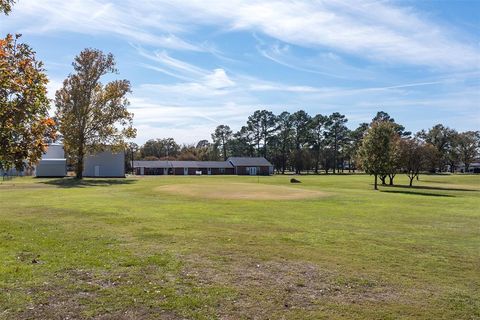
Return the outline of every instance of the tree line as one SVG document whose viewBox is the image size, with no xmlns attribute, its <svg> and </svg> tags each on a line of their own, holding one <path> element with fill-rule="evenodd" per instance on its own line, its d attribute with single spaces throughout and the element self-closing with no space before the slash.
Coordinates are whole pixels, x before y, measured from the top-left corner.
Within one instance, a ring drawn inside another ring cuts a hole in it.
<svg viewBox="0 0 480 320">
<path fill-rule="evenodd" d="M 352 130 L 347 127 L 348 120 L 345 115 L 335 112 L 329 115 L 318 114 L 313 116 L 302 110 L 293 113 L 283 112 L 277 115 L 267 110 L 258 110 L 248 117 L 245 125 L 235 132 L 227 125 L 218 125 L 211 135 L 211 141 L 202 140 L 195 144 L 178 145 L 173 138 L 151 139 L 141 146 L 132 144 L 129 150 L 130 158 L 149 160 L 171 159 L 184 160 L 225 160 L 230 156 L 265 157 L 272 163 L 277 173 L 293 172 L 298 173 L 307 172 L 318 173 L 354 172 L 359 168 L 369 172 L 378 172 L 378 177 L 383 184 L 393 184 L 395 175 L 399 172 L 411 171 L 410 176 L 416 177 L 420 171 L 439 172 L 448 170 L 454 172 L 461 163 L 466 171 L 478 155 L 480 139 L 478 131 L 459 132 L 444 125 L 438 124 L 427 130 L 420 131 L 414 134 L 408 131 L 386 112 L 379 111 L 369 123 L 362 123 Z M 374 158 L 382 163 L 377 163 L 372 167 Z"/>
</svg>

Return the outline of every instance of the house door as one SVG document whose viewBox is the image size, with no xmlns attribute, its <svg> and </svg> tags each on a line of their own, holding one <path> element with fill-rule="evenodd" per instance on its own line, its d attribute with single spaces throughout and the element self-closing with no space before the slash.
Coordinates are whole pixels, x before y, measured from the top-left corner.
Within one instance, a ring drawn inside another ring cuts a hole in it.
<svg viewBox="0 0 480 320">
<path fill-rule="evenodd" d="M 184 168 L 184 175 L 188 175 L 188 168 Z"/>
<path fill-rule="evenodd" d="M 163 174 L 166 175 L 168 175 L 168 168 L 164 168 L 163 170 Z"/>
<path fill-rule="evenodd" d="M 100 176 L 100 166 L 95 166 L 94 171 L 95 169 L 94 176 L 96 177 Z"/>
<path fill-rule="evenodd" d="M 207 170 L 207 174 L 210 175 L 211 175 L 211 168 L 208 168 Z"/>
<path fill-rule="evenodd" d="M 248 168 L 249 170 L 249 175 L 256 175 L 257 173 L 257 168 L 255 167 L 250 167 Z"/>
</svg>

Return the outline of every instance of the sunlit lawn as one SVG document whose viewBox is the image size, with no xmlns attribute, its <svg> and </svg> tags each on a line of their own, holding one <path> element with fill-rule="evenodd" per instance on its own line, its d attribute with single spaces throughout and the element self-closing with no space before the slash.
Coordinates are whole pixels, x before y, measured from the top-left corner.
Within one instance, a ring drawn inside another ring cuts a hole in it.
<svg viewBox="0 0 480 320">
<path fill-rule="evenodd" d="M 30 318 L 35 319 L 91 318 L 114 319 L 363 319 L 480 319 L 480 176 L 421 176 L 415 187 L 381 187 L 379 191 L 372 191 L 372 178 L 364 175 L 300 176 L 301 184 L 291 185 L 289 176 L 259 177 L 154 177 L 119 179 L 85 179 L 81 184 L 72 179 L 47 179 L 17 178 L 0 184 L 0 319 Z M 397 183 L 405 186 L 408 179 L 399 175 Z"/>
</svg>

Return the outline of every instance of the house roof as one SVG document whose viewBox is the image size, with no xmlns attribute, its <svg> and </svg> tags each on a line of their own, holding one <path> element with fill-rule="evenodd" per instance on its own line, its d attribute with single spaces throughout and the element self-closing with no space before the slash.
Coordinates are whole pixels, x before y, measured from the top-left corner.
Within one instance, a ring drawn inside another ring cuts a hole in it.
<svg viewBox="0 0 480 320">
<path fill-rule="evenodd" d="M 226 160 L 231 163 L 232 163 L 233 166 L 272 166 L 272 164 L 267 160 L 263 157 L 231 157 Z"/>
<path fill-rule="evenodd" d="M 181 167 L 200 168 L 233 168 L 233 167 L 229 162 L 225 161 L 169 161 L 171 162 L 173 167 Z"/>
<path fill-rule="evenodd" d="M 169 162 L 170 161 L 164 161 L 156 160 L 154 161 L 134 161 L 134 162 L 133 166 L 135 167 L 154 168 L 170 168 L 171 166 Z"/>
<path fill-rule="evenodd" d="M 233 168 L 232 164 L 226 161 L 134 161 L 134 167 L 157 168 Z"/>
</svg>

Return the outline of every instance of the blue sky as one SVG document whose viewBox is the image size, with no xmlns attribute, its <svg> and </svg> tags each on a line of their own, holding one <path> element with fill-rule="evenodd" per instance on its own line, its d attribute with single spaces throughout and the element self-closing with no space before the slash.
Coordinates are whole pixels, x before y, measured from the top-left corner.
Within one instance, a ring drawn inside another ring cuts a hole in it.
<svg viewBox="0 0 480 320">
<path fill-rule="evenodd" d="M 412 132 L 441 123 L 462 130 L 480 130 L 480 1 L 375 1 L 371 0 L 307 1 L 249 1 L 233 0 L 173 1 L 153 0 L 149 1 L 51 0 L 19 0 L 9 17 L 1 17 L 0 32 L 5 33 L 23 33 L 23 39 L 37 51 L 38 57 L 44 61 L 50 79 L 49 94 L 52 98 L 63 80 L 72 70 L 71 61 L 84 47 L 94 47 L 115 55 L 120 73 L 115 77 L 130 79 L 133 89 L 130 109 L 135 115 L 134 123 L 138 130 L 137 142 L 141 143 L 150 138 L 173 137 L 184 144 L 207 138 L 218 124 L 228 124 L 236 131 L 254 110 L 266 108 L 275 112 L 305 110 L 310 114 L 340 112 L 347 116 L 351 129 L 361 122 L 367 122 L 380 110 L 385 110 Z"/>
</svg>

